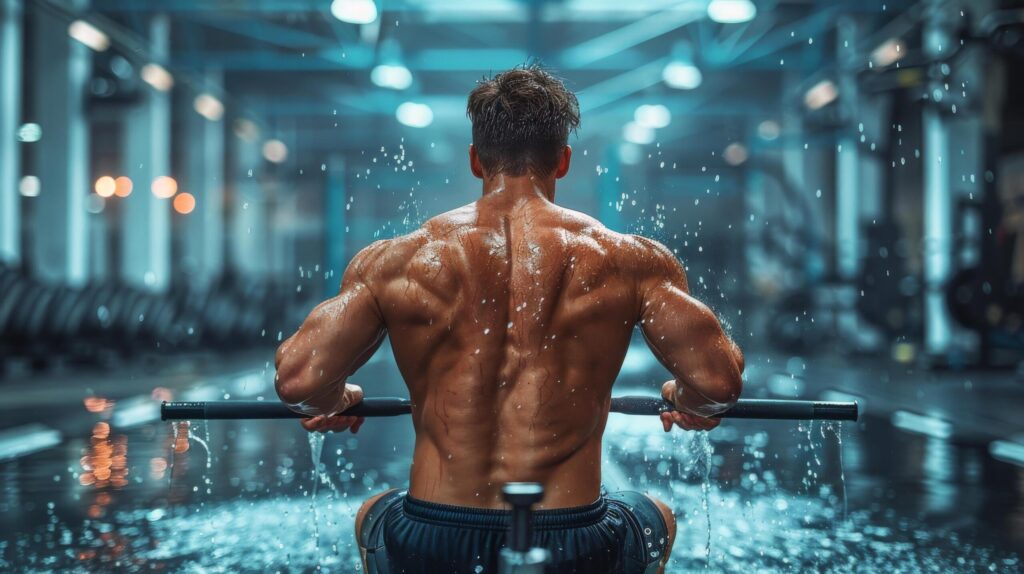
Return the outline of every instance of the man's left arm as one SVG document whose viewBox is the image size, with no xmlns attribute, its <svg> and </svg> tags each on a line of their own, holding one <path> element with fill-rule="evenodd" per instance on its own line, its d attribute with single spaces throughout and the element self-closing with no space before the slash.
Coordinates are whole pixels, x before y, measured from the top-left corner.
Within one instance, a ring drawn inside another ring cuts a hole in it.
<svg viewBox="0 0 1024 574">
<path fill-rule="evenodd" d="M 357 429 L 363 421 L 354 417 L 333 416 L 362 400 L 362 388 L 346 383 L 347 378 L 366 362 L 379 347 L 385 336 L 385 326 L 373 292 L 363 275 L 366 266 L 372 262 L 367 248 L 356 255 L 345 272 L 339 294 L 317 306 L 309 315 L 297 332 L 279 346 L 276 357 L 276 387 L 279 397 L 295 411 L 316 416 L 302 421 L 304 429 L 317 431 Z"/>
</svg>

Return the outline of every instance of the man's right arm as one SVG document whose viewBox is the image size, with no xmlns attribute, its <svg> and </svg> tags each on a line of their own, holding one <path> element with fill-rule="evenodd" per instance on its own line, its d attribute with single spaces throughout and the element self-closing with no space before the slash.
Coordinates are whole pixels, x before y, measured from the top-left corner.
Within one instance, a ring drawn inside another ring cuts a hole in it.
<svg viewBox="0 0 1024 574">
<path fill-rule="evenodd" d="M 639 259 L 643 264 L 638 285 L 640 300 L 640 326 L 649 346 L 659 360 L 675 378 L 675 384 L 665 383 L 665 398 L 672 401 L 681 412 L 706 418 L 726 410 L 736 402 L 742 389 L 743 356 L 737 345 L 728 338 L 714 313 L 706 306 L 690 296 L 684 269 L 678 260 L 667 248 L 656 242 L 638 237 L 644 255 Z"/>
</svg>

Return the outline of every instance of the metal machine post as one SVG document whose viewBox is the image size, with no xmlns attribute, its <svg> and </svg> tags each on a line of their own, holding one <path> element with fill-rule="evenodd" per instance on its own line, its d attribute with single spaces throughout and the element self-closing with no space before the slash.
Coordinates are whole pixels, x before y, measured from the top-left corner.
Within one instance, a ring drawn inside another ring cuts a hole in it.
<svg viewBox="0 0 1024 574">
<path fill-rule="evenodd" d="M 530 541 L 532 533 L 531 516 L 531 507 L 542 500 L 544 494 L 543 487 L 536 483 L 507 483 L 502 490 L 505 501 L 512 506 L 510 526 L 506 548 L 501 549 L 499 568 L 499 574 L 543 574 L 550 557 L 549 552 L 542 548 L 530 548 Z"/>
</svg>

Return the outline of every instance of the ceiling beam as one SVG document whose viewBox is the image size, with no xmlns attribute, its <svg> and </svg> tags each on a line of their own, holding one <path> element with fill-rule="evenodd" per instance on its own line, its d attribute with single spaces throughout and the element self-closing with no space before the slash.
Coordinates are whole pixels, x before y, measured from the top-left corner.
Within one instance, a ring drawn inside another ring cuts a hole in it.
<svg viewBox="0 0 1024 574">
<path fill-rule="evenodd" d="M 705 18 L 706 2 L 699 0 L 691 0 L 681 4 L 676 8 L 651 15 L 627 25 L 564 50 L 560 59 L 561 66 L 568 68 L 582 67 L 634 47 L 693 22 Z"/>
<path fill-rule="evenodd" d="M 216 30 L 223 31 L 270 45 L 296 49 L 321 49 L 337 44 L 333 38 L 328 38 L 294 27 L 283 26 L 263 19 L 254 18 L 242 19 L 235 17 L 219 17 L 201 16 L 193 20 L 198 24 Z"/>
</svg>

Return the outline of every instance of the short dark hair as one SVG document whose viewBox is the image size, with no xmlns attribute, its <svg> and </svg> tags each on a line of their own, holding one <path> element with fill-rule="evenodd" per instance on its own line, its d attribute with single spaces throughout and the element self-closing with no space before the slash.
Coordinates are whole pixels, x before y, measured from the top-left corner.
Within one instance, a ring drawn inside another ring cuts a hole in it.
<svg viewBox="0 0 1024 574">
<path fill-rule="evenodd" d="M 580 118 L 578 101 L 574 93 L 568 90 L 562 81 L 534 62 L 502 72 L 490 78 L 483 78 L 468 97 L 467 114 L 472 123 L 473 143 L 484 170 L 489 174 L 503 173 L 516 176 L 530 172 L 542 176 L 548 175 L 557 168 L 560 150 L 567 144 L 569 133 L 579 126 Z"/>
</svg>

